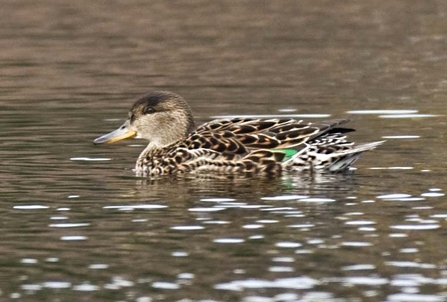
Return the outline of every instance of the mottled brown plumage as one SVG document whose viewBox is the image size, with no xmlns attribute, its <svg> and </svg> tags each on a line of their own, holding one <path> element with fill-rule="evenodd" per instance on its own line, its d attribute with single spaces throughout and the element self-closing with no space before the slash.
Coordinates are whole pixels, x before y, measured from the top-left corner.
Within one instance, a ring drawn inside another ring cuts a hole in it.
<svg viewBox="0 0 447 302">
<path fill-rule="evenodd" d="M 112 142 L 137 135 L 148 140 L 149 144 L 138 158 L 135 168 L 137 175 L 150 176 L 198 171 L 209 171 L 223 173 L 268 173 L 277 174 L 287 170 L 310 170 L 338 172 L 347 169 L 363 152 L 374 148 L 383 142 L 376 142 L 359 145 L 346 141 L 345 133 L 355 130 L 339 127 L 348 122 L 346 119 L 332 120 L 310 123 L 292 119 L 256 119 L 238 118 L 213 120 L 196 128 L 188 105 L 180 95 L 169 92 L 153 92 L 137 100 L 130 111 L 128 120 L 117 130 L 95 140 L 95 144 Z"/>
</svg>

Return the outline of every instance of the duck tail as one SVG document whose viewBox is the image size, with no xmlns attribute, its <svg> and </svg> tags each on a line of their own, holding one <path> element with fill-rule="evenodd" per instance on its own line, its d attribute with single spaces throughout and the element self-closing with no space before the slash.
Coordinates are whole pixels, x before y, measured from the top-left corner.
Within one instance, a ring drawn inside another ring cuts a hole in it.
<svg viewBox="0 0 447 302">
<path fill-rule="evenodd" d="M 338 172 L 346 170 L 354 164 L 363 152 L 375 149 L 378 146 L 384 143 L 386 141 L 378 141 L 376 142 L 366 143 L 355 146 L 350 150 L 343 155 L 342 155 L 329 166 L 328 169 L 331 172 Z"/>
<path fill-rule="evenodd" d="M 381 145 L 386 141 L 384 139 L 383 141 L 379 141 L 367 143 L 356 145 L 352 147 L 353 148 L 346 153 L 360 153 L 365 151 L 372 150 Z"/>
<path fill-rule="evenodd" d="M 350 143 L 339 145 L 331 145 L 327 146 L 321 145 L 310 145 L 293 156 L 282 164 L 287 168 L 285 169 L 296 170 L 304 170 L 339 172 L 348 169 L 360 156 L 364 152 L 374 149 L 386 141 L 378 141 L 376 142 L 367 143 L 356 145 Z"/>
</svg>

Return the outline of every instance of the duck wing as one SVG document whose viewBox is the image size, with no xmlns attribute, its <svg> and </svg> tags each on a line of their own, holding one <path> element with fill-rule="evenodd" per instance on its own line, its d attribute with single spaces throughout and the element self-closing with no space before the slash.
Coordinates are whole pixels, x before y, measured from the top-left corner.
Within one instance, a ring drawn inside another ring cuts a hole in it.
<svg viewBox="0 0 447 302">
<path fill-rule="evenodd" d="M 361 152 L 374 148 L 376 144 L 353 147 L 353 143 L 346 140 L 345 134 L 355 130 L 347 128 L 340 127 L 350 121 L 345 119 L 332 120 L 309 123 L 292 119 L 224 119 L 212 121 L 201 126 L 182 142 L 171 149 L 172 154 L 168 157 L 174 159 L 177 165 L 177 169 L 184 171 L 203 170 L 227 172 L 258 172 L 279 173 L 284 168 L 292 170 L 299 169 L 308 169 L 315 165 L 318 168 L 328 168 L 335 171 L 344 169 L 354 162 Z"/>
<path fill-rule="evenodd" d="M 332 120 L 313 123 L 303 122 L 302 120 L 286 119 L 253 119 L 235 118 L 233 119 L 224 119 L 214 120 L 204 124 L 188 137 L 185 142 L 188 148 L 206 148 L 221 152 L 229 152 L 239 154 L 245 154 L 256 149 L 301 149 L 306 141 L 313 140 L 324 134 L 337 133 L 342 133 L 353 131 L 353 129 L 339 128 L 339 126 L 348 122 L 346 119 Z"/>
</svg>

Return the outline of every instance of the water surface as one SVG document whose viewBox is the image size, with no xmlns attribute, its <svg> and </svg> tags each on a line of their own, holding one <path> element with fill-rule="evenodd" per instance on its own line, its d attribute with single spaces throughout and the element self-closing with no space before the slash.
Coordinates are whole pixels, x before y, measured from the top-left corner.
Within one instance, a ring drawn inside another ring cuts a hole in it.
<svg viewBox="0 0 447 302">
<path fill-rule="evenodd" d="M 445 239 L 447 225 L 445 131 L 447 84 L 446 4 L 442 1 L 227 1 L 223 3 L 203 1 L 102 1 L 5 0 L 0 11 L 0 125 L 4 132 L 1 144 L 1 268 L 0 291 L 2 300 L 37 301 L 396 301 L 446 301 L 447 269 Z M 145 142 L 133 140 L 108 146 L 93 146 L 92 139 L 121 125 L 134 99 L 150 90 L 173 90 L 188 99 L 199 124 L 218 116 L 293 116 L 314 120 L 325 118 L 351 118 L 351 126 L 359 130 L 350 136 L 358 142 L 388 140 L 381 148 L 363 155 L 351 173 L 332 175 L 286 175 L 275 178 L 186 176 L 178 178 L 147 179 L 134 177 L 132 167 Z"/>
</svg>

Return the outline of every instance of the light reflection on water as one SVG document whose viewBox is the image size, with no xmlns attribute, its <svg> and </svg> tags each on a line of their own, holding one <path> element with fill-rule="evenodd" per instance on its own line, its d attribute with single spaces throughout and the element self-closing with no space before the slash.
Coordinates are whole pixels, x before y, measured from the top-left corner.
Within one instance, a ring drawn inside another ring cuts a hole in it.
<svg viewBox="0 0 447 302">
<path fill-rule="evenodd" d="M 418 248 L 408 247 L 388 256 L 384 255 L 382 264 L 368 255 L 367 249 L 384 250 L 384 244 L 379 239 L 388 234 L 393 238 L 413 238 L 412 232 L 398 236 L 392 230 L 416 232 L 426 232 L 439 227 L 438 221 L 445 220 L 445 215 L 433 213 L 433 206 L 429 215 L 403 215 L 400 220 L 394 219 L 385 223 L 374 213 L 379 213 L 376 203 L 402 202 L 414 195 L 402 193 L 391 193 L 376 196 L 372 203 L 353 202 L 359 198 L 353 194 L 343 201 L 339 198 L 332 199 L 319 197 L 309 204 L 307 195 L 290 194 L 262 196 L 258 198 L 258 204 L 250 202 L 251 208 L 239 198 L 203 197 L 184 209 L 190 213 L 196 213 L 191 218 L 175 216 L 176 208 L 167 217 L 178 217 L 173 221 L 167 222 L 154 218 L 165 212 L 178 206 L 168 202 L 163 205 L 153 203 L 129 205 L 116 205 L 102 206 L 103 210 L 115 210 L 134 213 L 122 222 L 137 222 L 144 225 L 141 235 L 130 235 L 136 240 L 152 229 L 158 229 L 159 234 L 153 233 L 150 237 L 162 238 L 167 235 L 173 239 L 181 237 L 201 236 L 203 247 L 213 248 L 216 257 L 221 253 L 219 246 L 236 247 L 235 254 L 249 248 L 252 242 L 258 242 L 258 249 L 249 253 L 259 254 L 258 257 L 270 259 L 269 263 L 253 265 L 252 261 L 247 259 L 233 267 L 239 277 L 227 282 L 218 282 L 213 285 L 214 290 L 228 292 L 238 292 L 255 289 L 316 290 L 327 283 L 330 289 L 332 284 L 372 287 L 371 290 L 389 285 L 406 291 L 410 286 L 414 288 L 447 283 L 443 277 L 432 277 L 414 278 L 417 271 L 437 271 L 441 269 L 436 263 L 405 260 L 402 256 L 415 254 L 420 257 L 422 251 Z M 103 290 L 123 290 L 127 288 L 138 288 L 144 284 L 160 290 L 176 290 L 181 291 L 192 285 L 200 274 L 196 271 L 197 267 L 193 264 L 188 270 L 178 274 L 176 278 L 125 279 L 116 275 L 104 285 L 98 284 L 93 280 L 85 279 L 81 283 L 62 279 L 35 283 L 26 282 L 21 285 L 22 290 L 29 292 L 38 292 L 44 289 L 62 289 L 85 292 L 99 292 Z M 354 272 L 354 276 L 341 277 L 333 270 L 331 276 L 312 277 L 304 275 L 297 276 L 300 271 L 299 267 L 309 260 L 306 255 L 320 256 L 329 252 L 333 255 L 348 253 L 359 260 L 354 261 L 348 258 L 340 263 L 340 270 L 347 272 Z M 90 235 L 61 235 L 58 240 L 73 244 L 98 240 L 94 220 L 90 222 L 50 223 L 49 228 L 85 230 L 89 234 L 88 228 L 94 232 Z M 414 275 L 398 274 L 387 278 L 365 275 L 358 275 L 358 272 L 375 275 L 381 265 L 399 269 L 414 270 Z M 173 250 L 164 250 L 174 258 L 186 258 L 196 263 L 197 251 L 185 245 L 183 250 L 179 250 L 178 246 Z M 101 270 L 108 272 L 111 266 L 116 265 L 112 262 L 85 264 L 89 270 Z M 20 260 L 23 265 L 39 267 L 41 259 L 27 257 Z M 14 206 L 16 211 L 41 212 L 42 208 L 31 205 L 23 207 Z M 285 275 L 270 279 L 256 278 L 263 266 L 265 273 Z M 332 206 L 335 215 L 326 216 L 330 209 L 315 210 L 314 204 L 320 206 Z M 342 224 L 351 228 L 349 239 L 341 233 Z M 316 234 L 329 227 L 334 231 L 332 235 L 324 234 L 321 238 Z M 444 196 L 441 189 L 433 188 L 426 191 L 439 193 L 432 200 Z M 241 222 L 231 216 L 239 215 L 238 211 L 246 211 Z M 183 274 L 193 275 L 185 285 Z M 68 260 L 63 257 L 52 263 L 63 263 Z M 429 299 L 438 299 L 436 295 L 424 295 Z M 323 225 L 319 216 L 324 216 L 326 220 Z M 209 205 L 205 208 L 197 208 L 199 204 Z M 287 228 L 294 229 L 294 233 L 285 232 Z M 141 216 L 142 212 L 155 214 Z M 379 228 L 369 227 L 381 223 Z M 419 239 L 405 241 L 417 243 Z M 222 222 L 222 217 L 231 218 Z M 109 249 L 116 248 L 113 242 Z M 381 231 L 388 226 L 388 231 Z M 357 236 L 353 231 L 357 228 Z M 423 199 L 412 202 L 426 201 Z M 334 202 L 339 203 L 334 208 Z M 148 217 L 143 219 L 136 217 Z"/>
<path fill-rule="evenodd" d="M 116 1 L 105 4 L 83 0 L 64 3 L 56 0 L 5 0 L 0 11 L 1 78 L 0 97 L 2 137 L 1 233 L 2 269 L 0 300 L 30 301 L 292 301 L 446 301 L 447 267 L 444 240 L 447 217 L 445 198 L 445 69 L 445 27 L 443 2 L 392 1 L 319 3 L 314 1 L 294 2 L 268 1 L 190 2 Z M 383 146 L 362 156 L 355 169 L 345 174 L 292 174 L 274 178 L 215 175 L 188 175 L 155 179 L 136 178 L 131 169 L 145 142 L 138 140 L 97 148 L 91 144 L 92 139 L 123 121 L 134 98 L 153 89 L 174 90 L 187 98 L 200 124 L 212 118 L 241 116 L 260 117 L 292 117 L 301 119 L 350 118 L 355 141 L 388 140 Z"/>
<path fill-rule="evenodd" d="M 262 119 L 269 118 L 292 118 L 297 119 L 308 118 L 306 119 L 313 118 L 327 118 L 331 116 L 328 114 L 284 114 L 276 115 L 270 114 L 268 115 L 225 115 L 211 116 L 210 118 L 215 119 L 219 119 L 240 118 L 264 118 Z"/>
<path fill-rule="evenodd" d="M 440 115 L 430 114 L 399 114 L 397 115 L 380 115 L 379 118 L 416 118 L 426 118 L 433 117 L 437 117 Z"/>
</svg>

